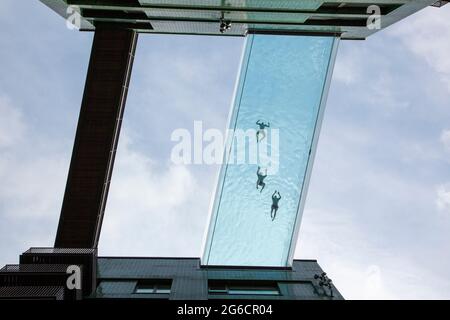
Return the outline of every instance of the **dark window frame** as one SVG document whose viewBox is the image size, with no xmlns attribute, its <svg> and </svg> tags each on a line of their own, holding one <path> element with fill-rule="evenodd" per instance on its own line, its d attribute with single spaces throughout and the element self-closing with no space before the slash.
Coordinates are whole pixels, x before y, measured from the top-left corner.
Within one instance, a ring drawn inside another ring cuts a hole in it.
<svg viewBox="0 0 450 320">
<path fill-rule="evenodd" d="M 164 294 L 169 295 L 172 291 L 172 280 L 170 279 L 144 279 L 146 280 L 141 280 L 136 283 L 133 293 L 136 294 Z"/>
<path fill-rule="evenodd" d="M 270 296 L 281 296 L 282 294 L 279 286 L 277 282 L 263 281 L 250 281 L 232 280 L 228 281 L 220 280 L 208 280 L 208 295 L 247 295 Z"/>
</svg>

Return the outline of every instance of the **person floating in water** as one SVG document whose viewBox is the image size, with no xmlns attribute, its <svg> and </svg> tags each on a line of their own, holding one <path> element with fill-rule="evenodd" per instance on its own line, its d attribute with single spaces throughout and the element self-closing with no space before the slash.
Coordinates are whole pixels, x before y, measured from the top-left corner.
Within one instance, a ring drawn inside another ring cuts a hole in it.
<svg viewBox="0 0 450 320">
<path fill-rule="evenodd" d="M 257 175 L 258 179 L 256 185 L 256 189 L 259 189 L 259 186 L 261 186 L 260 192 L 262 192 L 265 186 L 265 184 L 263 180 L 267 177 L 267 169 L 265 169 L 265 173 L 263 175 L 261 169 L 258 165 Z"/>
<path fill-rule="evenodd" d="M 259 126 L 259 129 L 256 134 L 257 142 L 259 142 L 263 140 L 266 136 L 265 128 L 271 127 L 269 121 L 267 124 L 259 120 L 255 123 Z"/>
<path fill-rule="evenodd" d="M 273 222 L 275 218 L 278 208 L 278 203 L 281 198 L 281 196 L 280 194 L 276 189 L 272 196 L 272 201 L 273 203 L 271 209 L 271 216 Z"/>
</svg>

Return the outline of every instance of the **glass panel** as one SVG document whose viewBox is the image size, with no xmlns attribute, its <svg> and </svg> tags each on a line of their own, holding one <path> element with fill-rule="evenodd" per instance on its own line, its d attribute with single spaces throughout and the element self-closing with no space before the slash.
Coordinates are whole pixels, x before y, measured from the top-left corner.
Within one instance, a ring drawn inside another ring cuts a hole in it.
<svg viewBox="0 0 450 320">
<path fill-rule="evenodd" d="M 317 0 L 301 1 L 297 0 L 241 0 L 173 0 L 139 0 L 140 3 L 144 5 L 162 5 L 180 7 L 186 6 L 207 7 L 217 7 L 226 8 L 228 7 L 241 8 L 276 9 L 295 10 L 315 10 L 323 4 L 323 1 Z"/>
<path fill-rule="evenodd" d="M 304 23 L 310 16 L 309 14 L 293 13 L 262 12 L 217 11 L 211 10 L 206 11 L 204 10 L 169 9 L 161 9 L 151 9 L 145 10 L 148 17 L 152 19 L 163 18 L 171 18 L 175 20 L 180 19 L 218 20 L 222 17 L 226 20 L 238 21 L 243 23 L 252 22 L 262 22 L 267 23 L 271 22 L 296 23 Z"/>
<path fill-rule="evenodd" d="M 166 288 L 167 289 L 161 288 L 157 288 L 155 292 L 155 293 L 162 294 L 170 294 L 171 290 Z"/>
<path fill-rule="evenodd" d="M 152 284 L 146 283 L 148 284 L 138 284 L 136 288 L 135 293 L 144 294 L 170 294 L 171 290 L 171 283 L 156 283 Z"/>
<path fill-rule="evenodd" d="M 137 287 L 135 292 L 139 294 L 151 294 L 155 293 L 155 288 L 152 286 L 144 286 L 140 287 Z"/>
<path fill-rule="evenodd" d="M 276 286 L 272 286 L 244 285 L 228 284 L 230 285 L 222 284 L 214 284 L 209 286 L 209 294 L 219 294 L 242 295 L 279 295 L 280 293 Z"/>
<path fill-rule="evenodd" d="M 227 289 L 225 287 L 225 289 L 209 288 L 209 293 L 216 294 L 225 294 L 227 293 Z"/>
<path fill-rule="evenodd" d="M 228 292 L 228 294 L 233 295 L 279 295 L 279 291 L 274 289 L 270 290 L 271 289 L 267 290 L 252 289 L 248 288 L 250 289 L 230 289 Z"/>
<path fill-rule="evenodd" d="M 156 293 L 167 294 L 169 294 L 171 291 L 171 284 L 159 284 L 157 285 L 156 286 Z"/>
<path fill-rule="evenodd" d="M 289 266 L 292 262 L 292 254 L 294 250 L 316 144 L 318 136 L 336 49 L 337 39 L 333 37 L 266 35 L 250 35 L 247 41 L 229 127 L 235 131 L 230 132 L 225 162 L 221 170 L 212 209 L 202 263 L 208 265 L 269 266 Z M 256 149 L 256 157 L 252 156 Z"/>
</svg>

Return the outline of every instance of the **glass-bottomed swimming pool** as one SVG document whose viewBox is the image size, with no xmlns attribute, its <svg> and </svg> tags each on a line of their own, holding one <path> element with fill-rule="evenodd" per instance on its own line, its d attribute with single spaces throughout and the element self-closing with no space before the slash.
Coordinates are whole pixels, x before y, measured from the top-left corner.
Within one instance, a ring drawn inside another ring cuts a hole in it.
<svg viewBox="0 0 450 320">
<path fill-rule="evenodd" d="M 229 137 L 228 146 L 225 152 L 226 158 L 220 172 L 212 207 L 202 261 L 203 265 L 246 266 L 278 266 L 283 267 L 291 265 L 312 165 L 337 47 L 338 38 L 321 36 L 257 35 L 249 35 L 243 57 L 228 129 L 236 130 Z M 245 140 L 239 139 L 239 130 L 246 133 Z M 256 148 L 257 152 L 256 160 L 250 154 Z M 237 159 L 247 159 L 243 163 Z"/>
</svg>

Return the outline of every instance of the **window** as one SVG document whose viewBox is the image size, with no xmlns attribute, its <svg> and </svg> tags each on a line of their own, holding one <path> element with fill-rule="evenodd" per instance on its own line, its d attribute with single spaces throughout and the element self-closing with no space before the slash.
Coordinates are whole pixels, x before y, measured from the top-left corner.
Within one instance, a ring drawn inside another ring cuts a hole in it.
<svg viewBox="0 0 450 320">
<path fill-rule="evenodd" d="M 171 293 L 171 289 L 172 281 L 170 280 L 157 280 L 155 281 L 144 281 L 138 282 L 135 289 L 135 293 L 138 294 L 169 294 Z"/>
<path fill-rule="evenodd" d="M 209 286 L 208 290 L 209 294 L 222 295 L 280 295 L 280 291 L 276 282 L 267 282 L 245 281 L 229 281 L 229 282 L 213 280 L 209 282 Z"/>
</svg>

